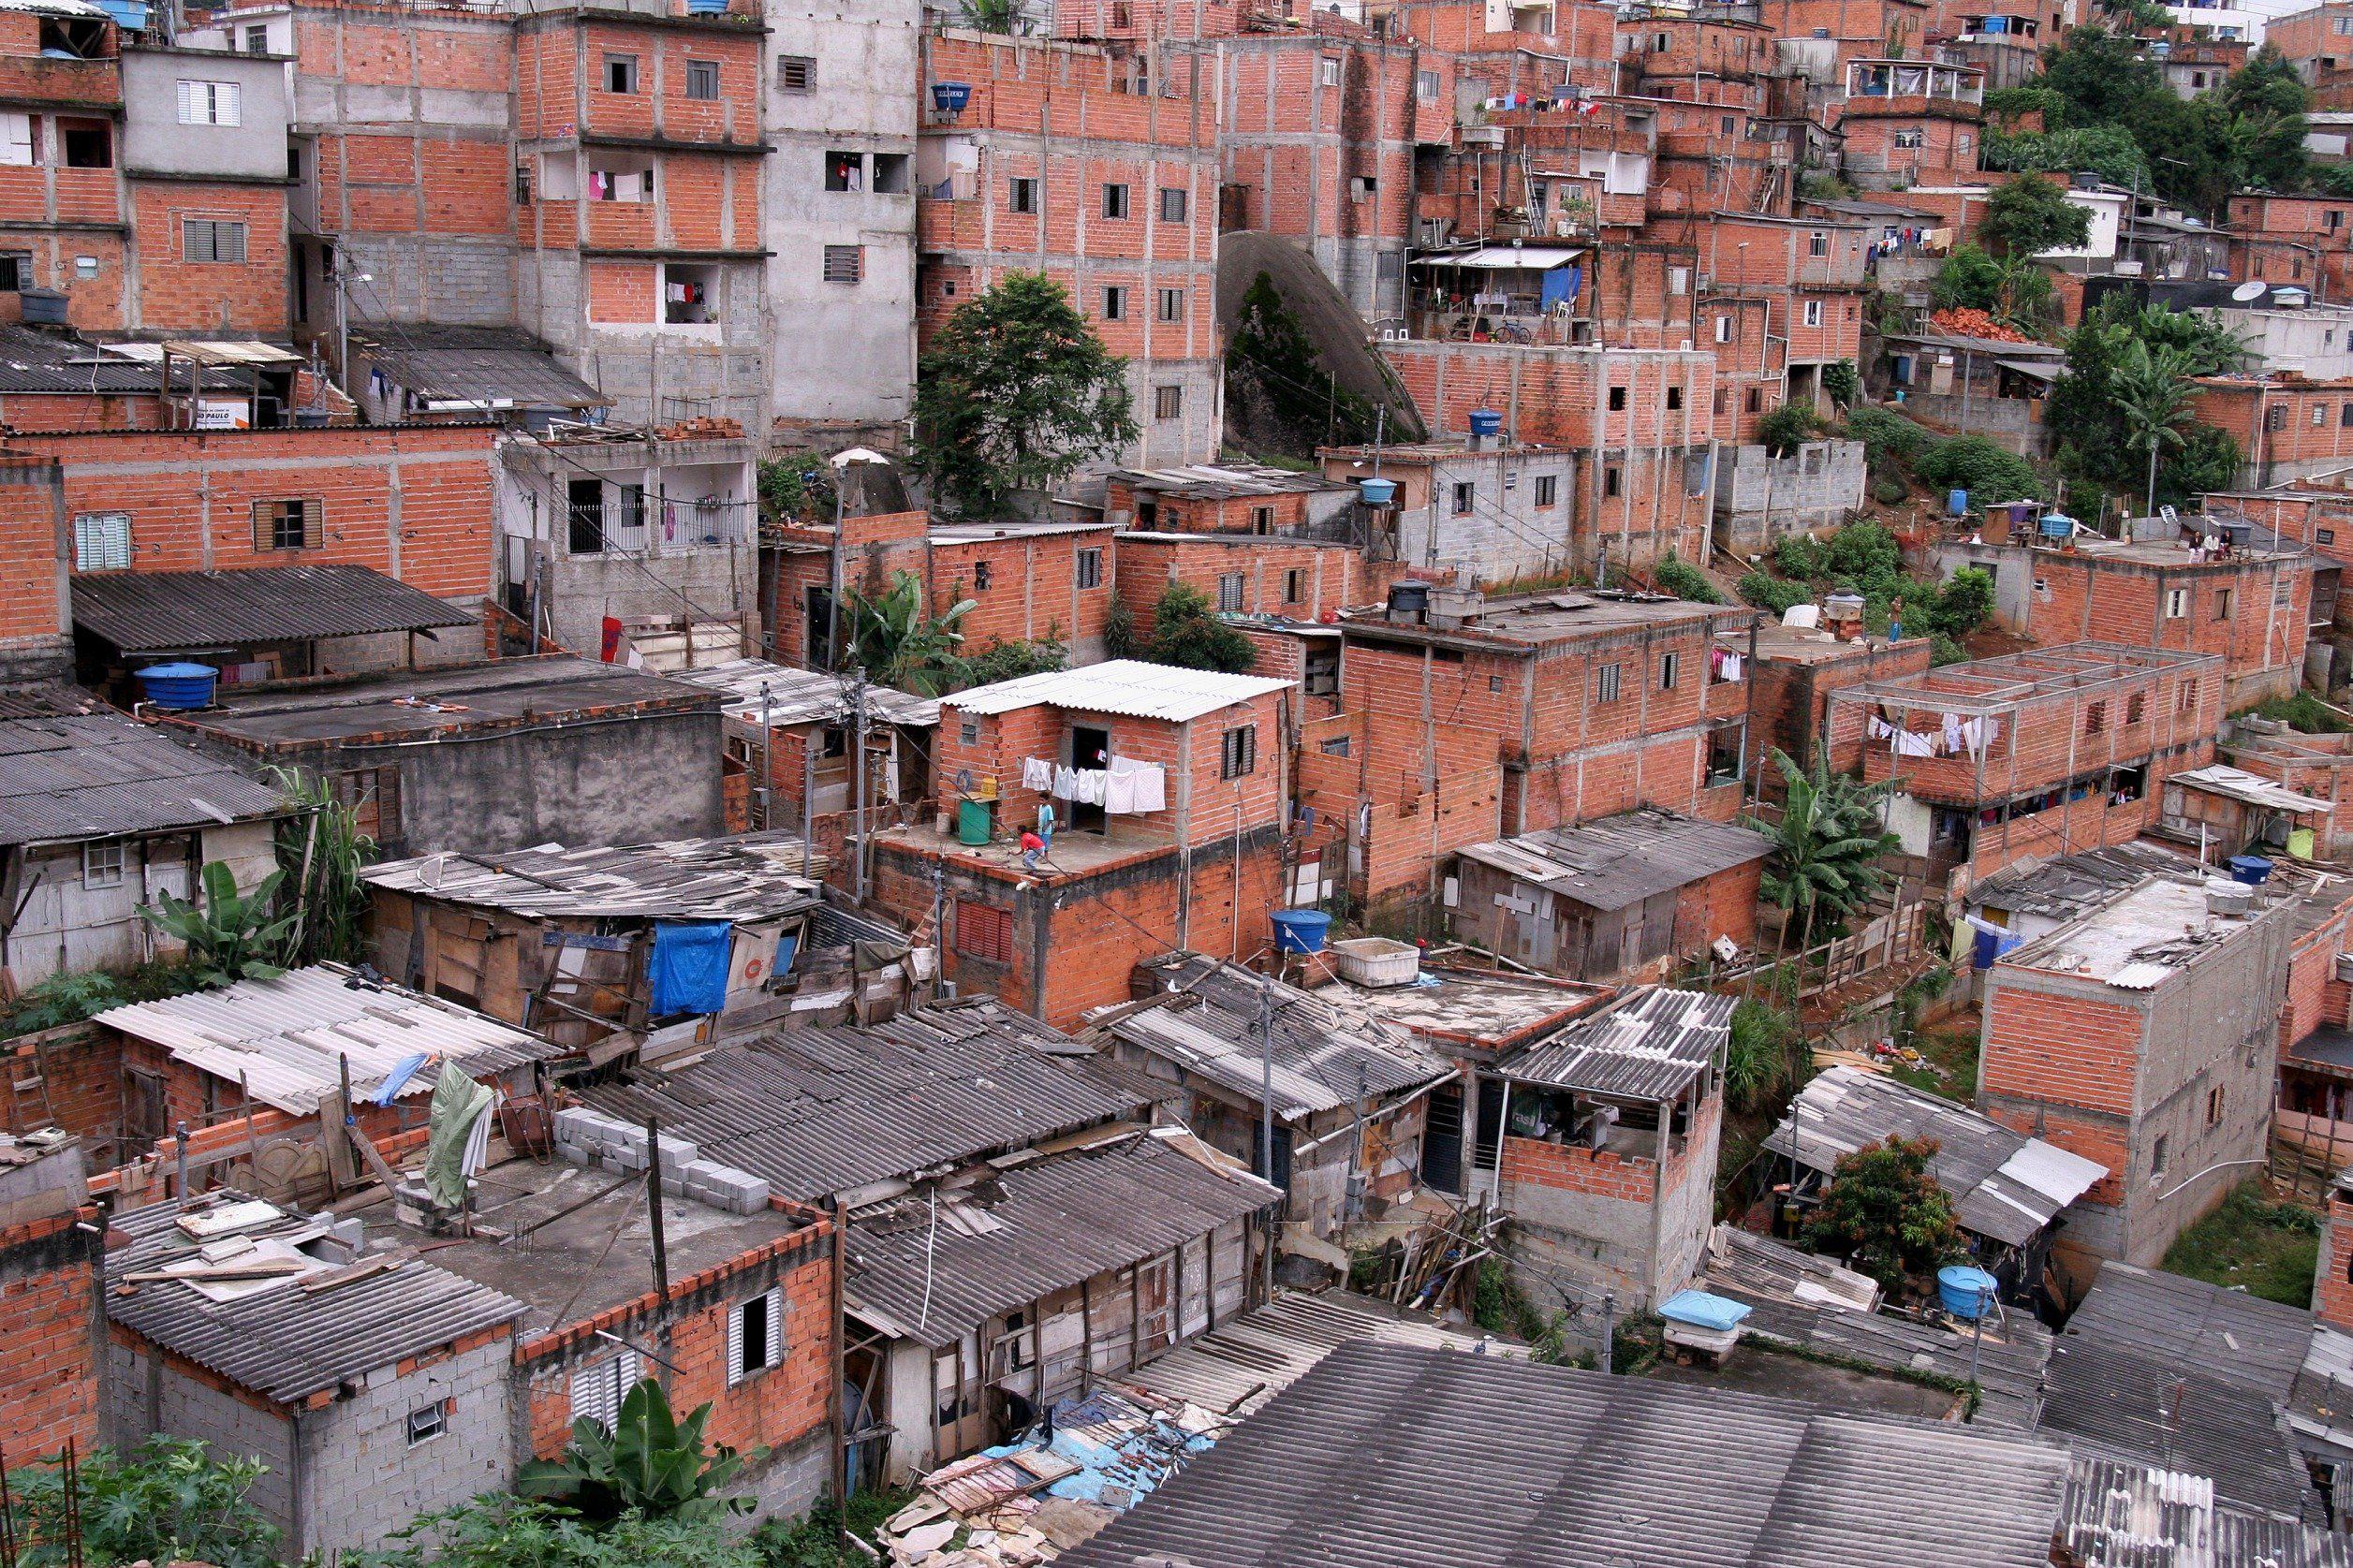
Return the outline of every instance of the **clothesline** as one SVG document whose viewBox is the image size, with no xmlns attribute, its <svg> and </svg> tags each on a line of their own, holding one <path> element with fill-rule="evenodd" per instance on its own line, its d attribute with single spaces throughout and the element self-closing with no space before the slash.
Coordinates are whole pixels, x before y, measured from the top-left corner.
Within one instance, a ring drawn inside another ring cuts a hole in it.
<svg viewBox="0 0 2353 1568">
<path fill-rule="evenodd" d="M 1022 759 L 1022 788 L 1079 803 L 1101 806 L 1108 814 L 1140 814 L 1166 810 L 1166 773 L 1162 766 L 1114 755 L 1104 769 L 1076 768 L 1035 756 Z"/>
<path fill-rule="evenodd" d="M 1999 719 L 1992 717 L 1976 717 L 1964 720 L 1952 713 L 1944 713 L 1940 728 L 1917 732 L 1874 715 L 1868 720 L 1867 730 L 1871 738 L 1889 740 L 1892 755 L 1921 756 L 1966 755 L 1981 757 L 1999 736 Z"/>
</svg>

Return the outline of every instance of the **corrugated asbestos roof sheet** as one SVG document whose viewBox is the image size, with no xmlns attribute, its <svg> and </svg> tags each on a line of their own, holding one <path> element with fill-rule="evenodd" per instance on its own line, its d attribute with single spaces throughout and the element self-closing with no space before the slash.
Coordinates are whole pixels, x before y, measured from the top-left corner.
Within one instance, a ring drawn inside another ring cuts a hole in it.
<svg viewBox="0 0 2353 1568">
<path fill-rule="evenodd" d="M 716 665 L 670 670 L 673 679 L 723 692 L 727 697 L 723 711 L 757 725 L 765 712 L 769 727 L 791 727 L 816 722 L 849 722 L 854 716 L 853 682 L 834 673 L 787 667 L 758 659 L 738 659 Z M 884 686 L 869 684 L 864 691 L 869 723 L 929 728 L 938 723 L 940 702 Z"/>
<path fill-rule="evenodd" d="M 483 856 L 445 852 L 379 864 L 361 873 L 371 886 L 458 904 L 498 909 L 532 917 L 760 920 L 815 908 L 821 884 L 800 876 L 800 840 L 757 839 L 691 839 L 622 847 L 569 849 L 549 845 Z"/>
<path fill-rule="evenodd" d="M 2025 1431 L 2037 1426 L 2041 1406 L 2041 1380 L 2052 1349 L 2052 1333 L 2028 1313 L 2012 1310 L 1990 1324 L 1981 1337 L 1875 1310 L 1878 1290 L 1869 1280 L 1831 1261 L 1720 1224 L 1712 1241 L 1704 1288 L 1751 1306 L 1743 1332 L 1821 1356 L 1881 1368 L 1894 1373 L 1927 1373 L 1965 1383 L 1974 1370 L 1981 1391 L 1975 1424 Z"/>
<path fill-rule="evenodd" d="M 1939 1146 L 1931 1172 L 1954 1201 L 1955 1215 L 1963 1228 L 2011 1245 L 2023 1245 L 2104 1175 L 2107 1169 L 2039 1139 L 2030 1138 L 1939 1095 L 1912 1088 L 1885 1075 L 1837 1065 L 1812 1078 L 1763 1148 L 1788 1158 L 1795 1126 L 1801 1163 L 1813 1169 L 1831 1172 L 1840 1157 L 1893 1136 L 1933 1138 Z"/>
<path fill-rule="evenodd" d="M 2325 813 L 2331 809 L 2331 801 L 2289 789 L 2276 782 L 2227 765 L 2218 764 L 2169 776 L 2166 783 L 2206 791 L 2263 808 L 2299 814 Z"/>
<path fill-rule="evenodd" d="M 13 394 L 123 395 L 159 396 L 159 369 L 118 351 L 69 335 L 11 324 L 0 325 L 0 392 Z M 40 4 L 0 6 L 0 9 L 48 11 L 61 15 L 101 14 L 75 0 L 41 0 Z M 252 378 L 241 374 L 204 373 L 206 388 L 250 394 Z M 175 367 L 175 385 L 184 392 L 187 375 L 184 367 Z"/>
<path fill-rule="evenodd" d="M 1595 1017 L 1576 1022 L 1503 1063 L 1499 1071 L 1513 1079 L 1612 1097 L 1648 1101 L 1673 1100 L 1714 1062 L 1728 1041 L 1737 997 L 1646 987 L 1628 991 L 1620 1001 Z"/>
<path fill-rule="evenodd" d="M 365 635 L 474 624 L 476 617 L 439 598 L 368 567 L 356 565 L 255 567 L 223 572 L 126 573 L 76 576 L 71 593 L 74 625 L 126 653 L 161 652 L 261 642 Z"/>
<path fill-rule="evenodd" d="M 2314 1322 L 2309 1312 L 2185 1278 L 2109 1262 L 2058 1339 L 2048 1374 L 2044 1425 L 2071 1438 L 2080 1453 L 2211 1474 L 2216 1498 L 2238 1507 L 2291 1520 L 2313 1520 L 2316 1504 L 2282 1414 L 2306 1354 Z"/>
<path fill-rule="evenodd" d="M 478 1078 L 526 1063 L 568 1054 L 564 1048 L 463 1006 L 382 981 L 368 981 L 342 964 L 321 963 L 269 979 L 241 981 L 229 987 L 114 1008 L 96 1016 L 98 1023 L 167 1049 L 172 1057 L 233 1084 L 243 1077 L 253 1099 L 294 1115 L 306 1115 L 339 1097 L 341 1059 L 348 1057 L 354 1099 L 371 1099 L 401 1062 L 418 1052 L 434 1053 Z M 426 1095 L 437 1080 L 437 1068 L 426 1067 L 405 1081 L 400 1098 Z"/>
<path fill-rule="evenodd" d="M 1379 1024 L 1354 1025 L 1316 995 L 1228 962 L 1187 952 L 1141 965 L 1169 994 L 1165 1000 L 1106 1021 L 1101 1032 L 1199 1076 L 1256 1106 L 1264 1093 L 1268 1052 L 1261 1050 L 1257 1013 L 1261 996 L 1272 996 L 1274 1007 L 1270 1028 L 1277 1116 L 1285 1120 L 1390 1095 L 1447 1077 L 1455 1071 L 1446 1061 Z"/>
<path fill-rule="evenodd" d="M 2204 1475 L 2080 1455 L 2070 1466 L 2060 1541 L 2084 1568 L 2353 1568 L 2353 1536 L 2240 1511 L 2216 1501 L 2214 1484 Z"/>
<path fill-rule="evenodd" d="M 1946 1568 L 2046 1568 L 2067 1473 L 2065 1449 L 2032 1438 L 1842 1414 L 1793 1401 L 1362 1341 L 1345 1344 L 1155 1494 L 1061 1561 L 1061 1568 L 1857 1568 L 1857 1564 L 1916 1563 Z"/>
<path fill-rule="evenodd" d="M 216 825 L 273 815 L 289 809 L 280 793 L 163 733 L 105 710 L 89 713 L 0 719 L 0 843 L 18 844 L 67 841 Z"/>
<path fill-rule="evenodd" d="M 1460 851 L 1461 856 L 1596 909 L 1616 910 L 1766 857 L 1771 846 L 1762 835 L 1736 825 L 1713 823 L 1650 807 L 1570 828 L 1552 828 L 1474 845 Z"/>
<path fill-rule="evenodd" d="M 1975 884 L 1967 897 L 1970 903 L 2015 914 L 2030 914 L 2063 920 L 2073 918 L 2107 903 L 2152 874 L 2199 874 L 2192 859 L 2167 848 L 2137 842 L 2049 860 L 2034 866 L 2006 871 Z"/>
<path fill-rule="evenodd" d="M 808 1201 L 1140 1113 L 1148 1103 L 1096 1073 L 1091 1049 L 992 999 L 954 1006 L 918 1009 L 871 1026 L 779 1029 L 725 1046 L 698 1062 L 671 1070 L 646 1068 L 629 1084 L 587 1089 L 584 1096 L 598 1108 L 639 1123 L 653 1114 L 665 1128 L 698 1142 L 709 1156 L 764 1178 L 783 1197 Z"/>
<path fill-rule="evenodd" d="M 408 1254 L 390 1268 L 327 1288 L 305 1292 L 301 1276 L 232 1301 L 214 1301 L 184 1282 L 142 1282 L 128 1296 L 110 1287 L 104 1304 L 110 1321 L 238 1385 L 282 1403 L 292 1402 L 360 1375 L 522 1316 L 523 1303 Z M 125 1276 L 198 1256 L 198 1244 L 179 1229 L 177 1205 L 168 1203 L 115 1213 L 110 1224 L 132 1238 L 107 1253 L 105 1271 L 110 1286 L 125 1282 Z M 277 1239 L 337 1263 L 350 1254 L 325 1237 L 330 1222 L 289 1214 L 235 1235 L 257 1240 Z M 244 1194 L 225 1191 L 199 1200 L 213 1206 L 242 1199 Z"/>
<path fill-rule="evenodd" d="M 1280 1200 L 1280 1191 L 1199 1146 L 1176 1147 L 1187 1136 L 1170 1129 L 1156 1133 L 1138 1130 L 1108 1144 L 1063 1152 L 1002 1170 L 993 1180 L 939 1195 L 912 1194 L 851 1222 L 846 1290 L 853 1308 L 934 1348 L 949 1346 L 995 1315 L 1168 1251 Z"/>
<path fill-rule="evenodd" d="M 1112 660 L 1068 670 L 1046 672 L 967 690 L 943 699 L 943 706 L 963 712 L 984 715 L 999 714 L 1038 705 L 1173 722 L 1188 721 L 1263 695 L 1290 689 L 1287 680 L 1175 667 L 1134 660 Z"/>
<path fill-rule="evenodd" d="M 1224 1415 L 1248 1415 L 1303 1376 L 1339 1346 L 1360 1339 L 1525 1360 L 1531 1354 L 1529 1347 L 1405 1316 L 1389 1304 L 1338 1291 L 1316 1295 L 1279 1292 L 1273 1299 L 1161 1355 L 1119 1380 L 1169 1400 L 1185 1400 Z"/>
<path fill-rule="evenodd" d="M 417 327 L 379 328 L 364 336 L 355 330 L 353 337 L 365 343 L 364 359 L 408 391 L 432 400 L 505 401 L 520 406 L 585 409 L 610 406 L 613 401 L 596 388 L 562 367 L 545 344 L 527 334 L 497 327 Z"/>
</svg>

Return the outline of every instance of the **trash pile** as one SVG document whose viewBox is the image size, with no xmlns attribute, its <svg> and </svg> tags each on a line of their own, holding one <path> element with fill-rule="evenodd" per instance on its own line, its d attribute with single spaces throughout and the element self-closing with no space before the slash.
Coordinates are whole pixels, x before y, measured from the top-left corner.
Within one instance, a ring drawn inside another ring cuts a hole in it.
<svg viewBox="0 0 2353 1568">
<path fill-rule="evenodd" d="M 919 1484 L 916 1499 L 882 1523 L 876 1542 L 890 1563 L 906 1568 L 1021 1568 L 1051 1561 L 1084 1542 L 1171 1476 L 1190 1456 L 1206 1450 L 1230 1427 L 1230 1420 L 1185 1401 L 1146 1403 L 1126 1393 L 1101 1388 L 1082 1399 L 1058 1400 L 1041 1425 L 1016 1443 L 983 1451 L 932 1472 Z"/>
</svg>

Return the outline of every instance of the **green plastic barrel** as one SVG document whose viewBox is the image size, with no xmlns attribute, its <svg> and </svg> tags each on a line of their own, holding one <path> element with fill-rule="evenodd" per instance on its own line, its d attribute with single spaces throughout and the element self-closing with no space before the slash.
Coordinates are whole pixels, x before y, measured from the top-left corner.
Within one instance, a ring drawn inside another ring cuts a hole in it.
<svg viewBox="0 0 2353 1568">
<path fill-rule="evenodd" d="M 965 799 L 960 802 L 958 820 L 958 839 L 960 843 L 969 846 L 986 845 L 992 838 L 992 803 L 982 799 Z"/>
</svg>

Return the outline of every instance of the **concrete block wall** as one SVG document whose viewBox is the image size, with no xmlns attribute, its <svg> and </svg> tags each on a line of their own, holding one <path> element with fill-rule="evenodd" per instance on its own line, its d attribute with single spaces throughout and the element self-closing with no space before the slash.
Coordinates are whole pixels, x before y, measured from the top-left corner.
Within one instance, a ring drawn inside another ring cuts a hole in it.
<svg viewBox="0 0 2353 1568">
<path fill-rule="evenodd" d="M 770 1188 L 766 1180 L 701 1156 L 692 1141 L 662 1134 L 657 1147 L 664 1192 L 743 1215 L 763 1212 L 769 1207 Z M 555 1122 L 556 1153 L 573 1164 L 610 1170 L 643 1171 L 648 1164 L 648 1137 L 644 1130 L 582 1106 L 559 1111 Z"/>
<path fill-rule="evenodd" d="M 302 1548 L 379 1548 L 417 1517 L 461 1503 L 482 1492 L 510 1487 L 518 1459 L 511 1440 L 511 1341 L 504 1335 L 453 1356 L 404 1370 L 386 1367 L 369 1374 L 358 1393 L 300 1414 Z M 441 1435 L 418 1443 L 408 1441 L 411 1414 L 438 1404 L 446 1426 Z"/>
<path fill-rule="evenodd" d="M 247 1496 L 256 1508 L 279 1530 L 289 1558 L 299 1558 L 318 1541 L 304 1529 L 296 1427 L 291 1413 L 234 1389 L 212 1374 L 116 1327 L 108 1345 L 102 1384 L 104 1437 L 110 1444 L 127 1447 L 157 1433 L 200 1440 L 219 1452 L 254 1458 L 264 1468 Z"/>
</svg>

